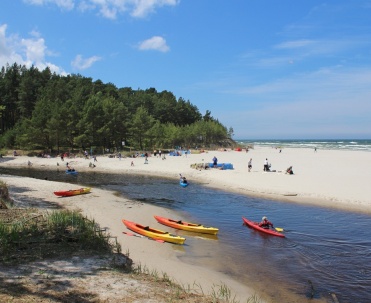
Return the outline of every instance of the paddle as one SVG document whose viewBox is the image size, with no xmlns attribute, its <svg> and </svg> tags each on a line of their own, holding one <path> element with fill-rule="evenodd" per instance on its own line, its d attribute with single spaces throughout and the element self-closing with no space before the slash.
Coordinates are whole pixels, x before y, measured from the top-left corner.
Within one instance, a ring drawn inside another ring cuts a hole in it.
<svg viewBox="0 0 371 303">
<path fill-rule="evenodd" d="M 159 239 L 154 239 L 140 235 L 134 234 L 133 233 L 123 232 L 125 234 L 129 236 L 133 236 L 141 238 L 147 238 L 147 239 L 155 241 L 160 243 L 164 243 L 166 241 Z"/>
<path fill-rule="evenodd" d="M 285 230 L 283 228 L 277 227 L 272 227 L 278 232 L 282 232 Z M 253 222 L 258 225 L 260 223 L 258 222 Z"/>
</svg>

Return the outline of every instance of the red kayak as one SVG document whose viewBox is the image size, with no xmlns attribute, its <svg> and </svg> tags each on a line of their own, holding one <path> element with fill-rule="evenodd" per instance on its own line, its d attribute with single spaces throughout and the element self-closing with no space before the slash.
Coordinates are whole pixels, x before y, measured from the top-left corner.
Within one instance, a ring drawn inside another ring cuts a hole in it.
<svg viewBox="0 0 371 303">
<path fill-rule="evenodd" d="M 270 235 L 281 237 L 285 237 L 286 236 L 279 232 L 278 232 L 275 230 L 271 229 L 267 229 L 260 227 L 258 222 L 254 222 L 247 219 L 243 217 L 242 216 L 243 222 L 244 220 L 245 225 L 254 229 Z"/>
<path fill-rule="evenodd" d="M 60 196 L 64 197 L 78 195 L 85 194 L 90 192 L 91 188 L 85 187 L 87 188 L 82 188 L 73 190 L 69 190 L 59 191 L 54 192 L 54 193 L 56 196 Z"/>
</svg>

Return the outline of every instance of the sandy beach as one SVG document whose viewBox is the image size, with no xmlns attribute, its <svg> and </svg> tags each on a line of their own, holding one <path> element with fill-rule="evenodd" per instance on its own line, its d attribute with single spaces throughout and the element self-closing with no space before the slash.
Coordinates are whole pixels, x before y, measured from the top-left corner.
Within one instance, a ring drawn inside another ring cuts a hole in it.
<svg viewBox="0 0 371 303">
<path fill-rule="evenodd" d="M 97 163 L 90 159 L 76 158 L 62 160 L 58 158 L 41 158 L 21 156 L 6 156 L 1 159 L 0 166 L 27 167 L 28 160 L 32 162 L 32 169 L 57 169 L 64 170 L 67 162 L 78 171 L 90 171 L 132 174 L 145 174 L 178 180 L 180 174 L 187 177 L 190 183 L 197 182 L 206 186 L 248 195 L 261 196 L 276 200 L 315 205 L 371 214 L 371 190 L 369 186 L 371 171 L 364 168 L 371 160 L 371 153 L 358 151 L 321 150 L 288 148 L 280 150 L 266 147 L 256 147 L 247 151 L 211 151 L 178 156 L 167 156 L 164 161 L 160 157 L 150 156 L 146 165 L 144 158 L 111 158 L 102 155 L 97 157 Z M 0 179 L 6 182 L 14 199 L 29 202 L 36 207 L 42 207 L 45 201 L 73 209 L 79 209 L 87 216 L 92 218 L 103 227 L 107 228 L 110 234 L 117 237 L 123 248 L 123 252 L 129 252 L 134 262 L 167 274 L 182 285 L 200 284 L 206 293 L 214 286 L 223 283 L 229 286 L 239 299 L 243 300 L 255 293 L 253 290 L 222 274 L 180 262 L 177 257 L 179 252 L 156 242 L 128 236 L 122 233 L 126 229 L 120 220 L 124 218 L 163 229 L 158 223 L 154 223 L 152 216 L 154 214 L 170 217 L 175 214 L 168 210 L 118 197 L 112 192 L 93 187 L 91 194 L 68 198 L 58 198 L 52 193 L 57 190 L 69 189 L 76 186 L 51 181 L 2 175 Z M 218 163 L 232 163 L 234 170 L 204 169 L 191 168 L 192 164 L 211 163 L 214 156 L 218 158 Z M 271 172 L 263 172 L 263 165 L 266 158 L 271 165 Z M 294 175 L 285 174 L 286 168 L 293 166 Z M 247 162 L 252 158 L 252 171 L 248 171 Z M 93 163 L 97 166 L 91 169 L 88 163 Z"/>
</svg>

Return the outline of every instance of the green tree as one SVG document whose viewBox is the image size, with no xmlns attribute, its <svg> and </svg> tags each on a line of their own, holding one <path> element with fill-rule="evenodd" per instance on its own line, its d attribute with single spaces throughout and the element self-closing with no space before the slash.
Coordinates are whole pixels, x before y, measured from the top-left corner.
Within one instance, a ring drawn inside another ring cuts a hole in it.
<svg viewBox="0 0 371 303">
<path fill-rule="evenodd" d="M 112 98 L 108 97 L 103 100 L 103 118 L 104 122 L 102 128 L 98 130 L 98 133 L 106 138 L 109 143 L 109 146 L 113 145 L 117 150 L 121 150 L 122 142 L 127 138 L 128 134 L 128 113 L 127 109 L 124 104 Z"/>
<path fill-rule="evenodd" d="M 154 124 L 155 122 L 154 118 L 150 115 L 149 115 L 147 110 L 143 107 L 139 107 L 141 108 L 138 108 L 135 114 L 132 119 L 131 130 L 133 143 L 134 141 L 140 149 L 143 150 L 146 143 L 149 138 L 150 130 Z"/>
<path fill-rule="evenodd" d="M 83 148 L 87 146 L 92 146 L 94 145 L 101 146 L 103 149 L 108 146 L 109 148 L 109 143 L 99 132 L 104 126 L 103 98 L 102 93 L 97 93 L 89 98 L 82 110 L 81 118 L 78 122 L 75 130 L 76 135 L 73 140 L 75 144 Z M 75 106 L 71 104 L 70 108 L 75 108 Z"/>
</svg>

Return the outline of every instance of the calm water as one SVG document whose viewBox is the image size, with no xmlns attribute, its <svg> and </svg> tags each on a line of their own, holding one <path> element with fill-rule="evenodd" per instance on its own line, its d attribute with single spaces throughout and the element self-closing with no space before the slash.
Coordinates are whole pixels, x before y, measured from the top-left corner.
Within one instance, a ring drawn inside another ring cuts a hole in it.
<svg viewBox="0 0 371 303">
<path fill-rule="evenodd" d="M 243 196 L 205 188 L 196 184 L 192 184 L 186 188 L 181 188 L 176 180 L 167 180 L 141 176 L 89 174 L 80 174 L 76 177 L 66 176 L 64 172 L 36 171 L 34 169 L 11 171 L 0 168 L 0 173 L 15 174 L 31 177 L 102 187 L 120 192 L 123 196 L 140 201 L 174 209 L 195 222 L 201 222 L 206 225 L 218 227 L 220 231 L 217 237 L 195 235 L 180 231 L 176 232 L 187 237 L 186 245 L 180 247 L 168 244 L 181 252 L 180 257 L 184 262 L 205 266 L 223 272 L 240 281 L 248 283 L 273 302 L 333 302 L 333 295 L 341 302 L 362 303 L 371 302 L 371 216 L 322 208 L 299 205 Z M 242 224 L 242 216 L 258 221 L 265 214 L 274 224 L 285 229 L 286 239 L 268 236 L 250 229 Z"/>
</svg>

